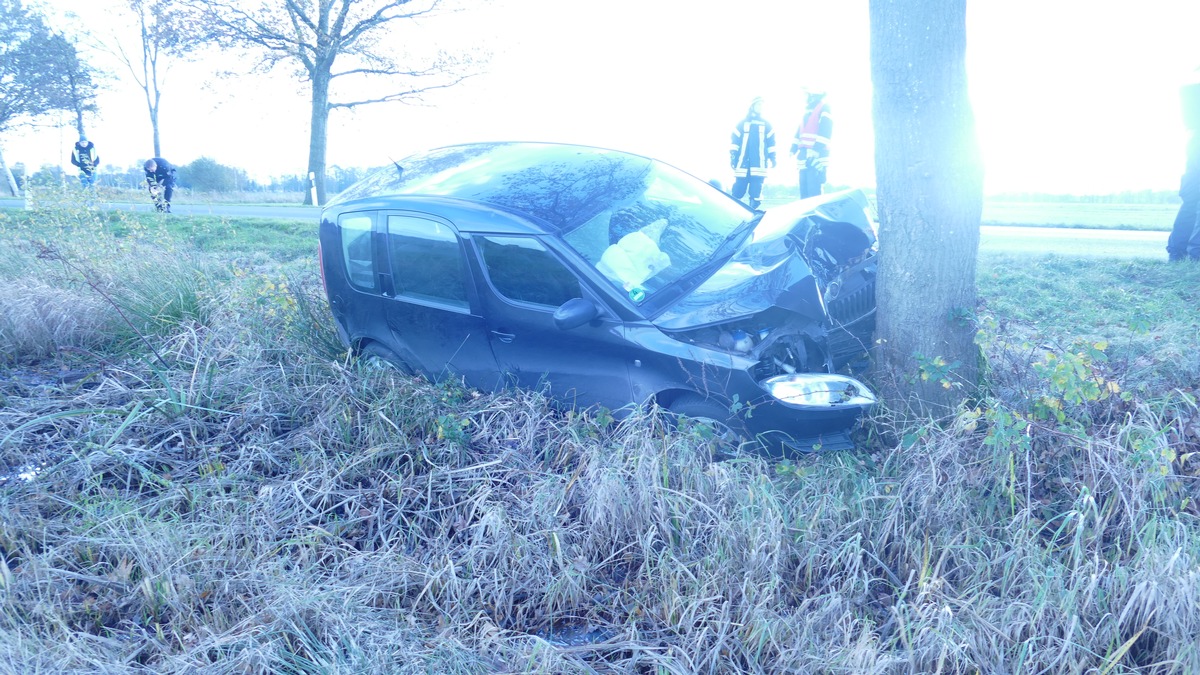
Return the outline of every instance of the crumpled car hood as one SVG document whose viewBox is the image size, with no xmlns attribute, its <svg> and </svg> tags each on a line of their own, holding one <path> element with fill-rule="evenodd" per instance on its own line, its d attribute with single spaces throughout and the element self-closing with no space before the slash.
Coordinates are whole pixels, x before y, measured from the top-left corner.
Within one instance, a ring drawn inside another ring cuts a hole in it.
<svg viewBox="0 0 1200 675">
<path fill-rule="evenodd" d="M 868 203 L 861 191 L 850 190 L 797 201 L 768 210 L 743 246 L 709 278 L 655 317 L 654 324 L 665 330 L 684 330 L 742 318 L 777 306 L 816 320 L 824 319 L 825 310 L 819 281 L 803 252 L 819 239 L 820 254 L 836 262 L 843 262 L 861 255 L 875 244 L 875 234 L 865 210 Z"/>
</svg>

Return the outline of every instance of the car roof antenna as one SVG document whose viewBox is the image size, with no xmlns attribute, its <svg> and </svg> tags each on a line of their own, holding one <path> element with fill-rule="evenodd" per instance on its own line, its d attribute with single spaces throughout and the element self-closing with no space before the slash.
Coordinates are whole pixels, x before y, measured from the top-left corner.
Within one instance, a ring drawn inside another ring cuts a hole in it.
<svg viewBox="0 0 1200 675">
<path fill-rule="evenodd" d="M 397 170 L 397 179 L 402 179 L 404 171 L 403 167 L 395 160 L 389 157 L 393 164 Z"/>
</svg>

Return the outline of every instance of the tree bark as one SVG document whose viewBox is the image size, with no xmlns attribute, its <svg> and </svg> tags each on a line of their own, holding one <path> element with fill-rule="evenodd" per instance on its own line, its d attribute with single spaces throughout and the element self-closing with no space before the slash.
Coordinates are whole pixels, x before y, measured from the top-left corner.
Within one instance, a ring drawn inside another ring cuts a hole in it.
<svg viewBox="0 0 1200 675">
<path fill-rule="evenodd" d="M 163 157 L 161 149 L 159 115 L 161 100 L 161 90 L 159 89 L 157 69 L 157 48 L 147 43 L 143 45 L 147 51 L 152 50 L 149 60 L 149 67 L 146 71 L 146 78 L 145 93 L 152 130 L 153 152 L 155 157 Z"/>
<path fill-rule="evenodd" d="M 951 412 L 964 397 L 973 394 L 978 382 L 978 352 L 975 343 L 976 271 L 982 204 L 982 170 L 966 77 L 966 0 L 870 0 L 871 44 L 880 257 L 878 288 L 876 382 L 891 409 L 938 417 Z"/>
<path fill-rule="evenodd" d="M 326 69 L 312 73 L 312 88 L 310 126 L 310 144 L 308 170 L 314 178 L 318 204 L 322 205 L 326 203 L 325 180 L 325 173 L 327 138 L 327 127 L 329 115 L 329 75 Z M 313 205 L 311 190 L 306 190 L 304 205 Z"/>
<path fill-rule="evenodd" d="M 152 25 L 147 22 L 147 14 L 150 10 L 148 3 L 134 2 L 133 9 L 137 12 L 140 26 L 141 50 L 141 78 L 139 82 L 144 92 L 152 130 L 153 156 L 162 157 L 159 120 L 159 113 L 162 94 L 159 86 L 158 61 L 163 49 L 162 41 L 167 40 L 162 34 L 161 17 L 156 17 Z M 133 70 L 133 65 L 126 60 L 127 65 Z M 134 71 L 135 78 L 139 75 Z"/>
<path fill-rule="evenodd" d="M 153 145 L 154 157 L 162 157 L 160 137 L 160 131 L 158 109 L 157 104 L 150 107 L 150 118 L 152 127 Z"/>
</svg>

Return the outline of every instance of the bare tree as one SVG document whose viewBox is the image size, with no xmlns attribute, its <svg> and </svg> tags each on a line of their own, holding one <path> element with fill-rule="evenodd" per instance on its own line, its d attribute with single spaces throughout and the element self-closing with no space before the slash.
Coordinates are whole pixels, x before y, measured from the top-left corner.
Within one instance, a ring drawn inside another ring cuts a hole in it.
<svg viewBox="0 0 1200 675">
<path fill-rule="evenodd" d="M 966 75 L 966 0 L 870 0 L 871 45 L 880 251 L 876 366 L 881 388 L 897 407 L 909 406 L 918 413 L 946 414 L 975 387 L 978 377 L 978 350 L 975 344 L 976 270 L 982 203 L 982 172 Z"/>
<path fill-rule="evenodd" d="M 202 14 L 201 23 L 216 32 L 216 41 L 224 46 L 245 48 L 260 54 L 259 67 L 265 71 L 285 62 L 296 67 L 297 75 L 311 86 L 310 135 L 308 170 L 315 176 L 318 202 L 326 201 L 325 176 L 328 120 L 331 110 L 387 102 L 420 100 L 423 93 L 456 85 L 466 78 L 471 59 L 439 54 L 415 66 L 391 47 L 394 29 L 420 18 L 433 16 L 441 8 L 442 0 L 182 0 Z M 367 90 L 366 83 L 377 94 L 356 98 L 353 92 Z M 306 203 L 311 204 L 311 196 L 306 194 Z"/>
<path fill-rule="evenodd" d="M 160 111 L 167 63 L 170 58 L 184 58 L 197 46 L 196 31 L 189 29 L 189 17 L 180 11 L 178 4 L 170 0 L 128 0 L 128 7 L 136 24 L 138 35 L 136 43 L 130 46 L 116 35 L 110 42 L 101 42 L 98 46 L 116 56 L 127 68 L 143 92 L 151 126 L 153 155 L 161 157 Z"/>
<path fill-rule="evenodd" d="M 72 105 L 71 111 L 75 119 L 76 131 L 82 136 L 85 132 L 85 114 L 98 111 L 96 101 L 99 77 L 101 73 L 79 57 L 78 48 L 74 47 L 69 53 L 64 53 L 60 63 L 53 67 L 63 80 L 69 94 Z"/>
</svg>

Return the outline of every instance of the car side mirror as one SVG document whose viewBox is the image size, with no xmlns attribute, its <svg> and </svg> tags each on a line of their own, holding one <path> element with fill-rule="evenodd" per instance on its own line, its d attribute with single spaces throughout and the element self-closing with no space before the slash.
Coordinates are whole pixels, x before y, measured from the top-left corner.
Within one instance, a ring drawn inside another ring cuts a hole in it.
<svg viewBox="0 0 1200 675">
<path fill-rule="evenodd" d="M 553 318 L 556 326 L 561 330 L 570 330 L 586 324 L 597 318 L 600 314 L 600 310 L 592 301 L 581 298 L 573 298 L 561 305 L 554 313 Z"/>
</svg>

